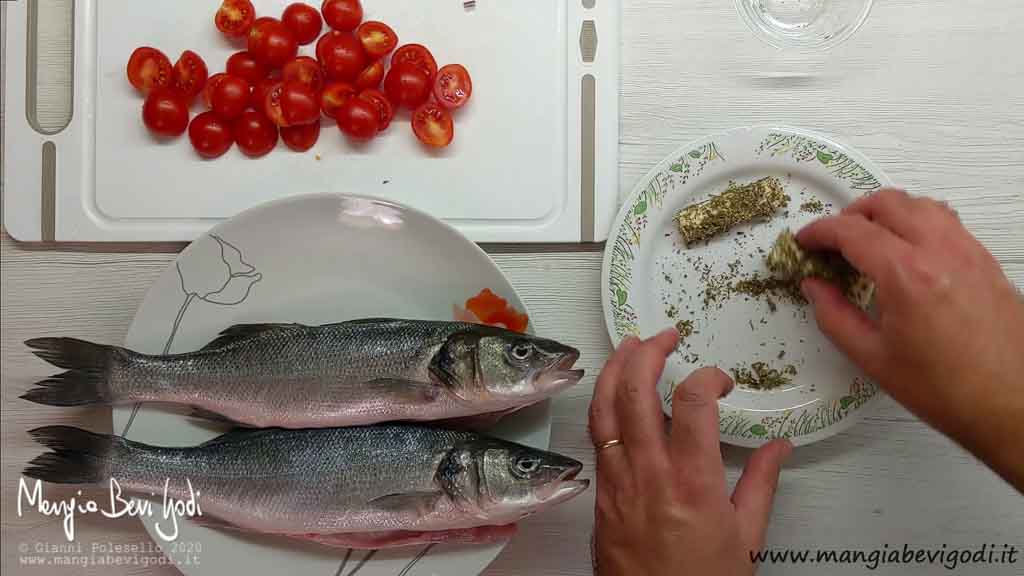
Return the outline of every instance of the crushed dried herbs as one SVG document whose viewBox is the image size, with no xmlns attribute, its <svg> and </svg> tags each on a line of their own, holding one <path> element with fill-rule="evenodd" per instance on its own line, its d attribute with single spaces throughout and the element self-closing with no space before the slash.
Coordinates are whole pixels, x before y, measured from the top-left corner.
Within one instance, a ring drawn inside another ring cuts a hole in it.
<svg viewBox="0 0 1024 576">
<path fill-rule="evenodd" d="M 794 364 L 787 364 L 782 370 L 771 368 L 764 362 L 754 362 L 747 367 L 741 365 L 730 369 L 737 385 L 748 389 L 759 390 L 771 390 L 792 384 L 792 379 L 798 372 Z"/>
<path fill-rule="evenodd" d="M 767 177 L 746 185 L 730 184 L 727 190 L 707 200 L 683 209 L 676 215 L 676 224 L 687 247 L 708 240 L 740 224 L 759 219 L 769 218 L 778 210 L 788 204 L 789 200 L 779 179 L 774 177 Z"/>
<path fill-rule="evenodd" d="M 789 285 L 790 291 L 799 294 L 799 285 L 806 278 L 818 278 L 836 284 L 852 302 L 863 308 L 869 305 L 874 289 L 873 283 L 855 269 L 838 253 L 815 252 L 805 251 L 797 243 L 791 231 L 787 229 L 780 234 L 766 257 L 767 266 L 776 279 Z"/>
</svg>

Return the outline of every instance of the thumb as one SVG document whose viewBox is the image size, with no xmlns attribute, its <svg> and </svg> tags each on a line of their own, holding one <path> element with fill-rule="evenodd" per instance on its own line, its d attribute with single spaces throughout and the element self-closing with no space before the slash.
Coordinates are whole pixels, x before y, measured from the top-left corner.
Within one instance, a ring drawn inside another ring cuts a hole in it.
<svg viewBox="0 0 1024 576">
<path fill-rule="evenodd" d="M 752 550 L 757 551 L 763 546 L 764 536 L 769 521 L 782 464 L 792 451 L 792 445 L 788 440 L 780 439 L 761 446 L 751 455 L 733 492 L 732 501 L 737 513 L 744 543 Z"/>
<path fill-rule="evenodd" d="M 854 305 L 835 285 L 818 279 L 809 278 L 802 281 L 801 288 L 804 295 L 813 306 L 816 320 L 820 330 L 842 351 L 867 372 L 871 372 L 867 366 L 875 362 L 880 350 L 880 338 L 877 327 L 864 311 Z"/>
</svg>

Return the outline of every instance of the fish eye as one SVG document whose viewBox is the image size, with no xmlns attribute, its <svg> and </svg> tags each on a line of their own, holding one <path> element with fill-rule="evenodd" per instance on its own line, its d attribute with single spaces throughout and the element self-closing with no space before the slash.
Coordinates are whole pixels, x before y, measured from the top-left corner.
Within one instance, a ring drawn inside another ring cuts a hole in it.
<svg viewBox="0 0 1024 576">
<path fill-rule="evenodd" d="M 526 475 L 532 474 L 540 468 L 540 460 L 529 458 L 520 458 L 515 463 L 516 470 L 520 473 Z"/>
<path fill-rule="evenodd" d="M 514 345 L 510 350 L 510 354 L 513 359 L 519 361 L 524 361 L 528 359 L 532 356 L 534 349 L 532 345 L 528 343 L 520 343 Z"/>
</svg>

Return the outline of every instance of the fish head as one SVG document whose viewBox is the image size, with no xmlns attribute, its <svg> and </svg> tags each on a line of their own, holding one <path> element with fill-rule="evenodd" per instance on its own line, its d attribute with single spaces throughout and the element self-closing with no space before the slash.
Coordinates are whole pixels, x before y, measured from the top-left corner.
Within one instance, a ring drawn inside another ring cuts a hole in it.
<svg viewBox="0 0 1024 576">
<path fill-rule="evenodd" d="M 555 341 L 504 331 L 500 333 L 482 336 L 477 347 L 477 369 L 480 388 L 489 398 L 514 405 L 526 405 L 552 396 L 576 384 L 583 377 L 583 370 L 571 369 L 580 356 L 578 350 Z"/>
<path fill-rule="evenodd" d="M 497 524 L 513 523 L 541 510 L 568 500 L 583 492 L 589 485 L 589 481 L 575 479 L 583 467 L 579 461 L 550 452 L 492 439 L 482 439 L 457 449 L 450 457 L 459 462 L 458 466 L 447 468 L 449 473 L 442 483 L 447 493 L 463 507 L 472 509 L 475 514 Z"/>
</svg>

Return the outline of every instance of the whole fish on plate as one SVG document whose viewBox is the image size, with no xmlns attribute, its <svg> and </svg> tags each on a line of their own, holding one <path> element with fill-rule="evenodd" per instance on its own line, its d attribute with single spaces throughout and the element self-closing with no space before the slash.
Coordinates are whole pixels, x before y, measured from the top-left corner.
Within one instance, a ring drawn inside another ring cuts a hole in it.
<svg viewBox="0 0 1024 576">
<path fill-rule="evenodd" d="M 589 481 L 575 479 L 582 465 L 571 458 L 470 432 L 442 429 L 414 424 L 384 424 L 361 427 L 295 430 L 279 429 L 236 429 L 198 446 L 182 448 L 156 447 L 62 425 L 34 429 L 29 434 L 52 450 L 30 461 L 24 475 L 49 482 L 77 484 L 107 484 L 113 477 L 125 493 L 161 497 L 166 488 L 168 497 L 187 501 L 194 493 L 203 516 L 194 519 L 210 526 L 253 532 L 284 535 L 337 546 L 377 548 L 443 541 L 486 542 L 510 536 L 518 520 L 584 492 Z"/>
<path fill-rule="evenodd" d="M 69 406 L 96 404 L 122 404 L 149 401 L 193 406 L 197 414 L 217 417 L 248 426 L 298 428 L 348 426 L 398 420 L 425 421 L 511 411 L 543 400 L 579 382 L 584 371 L 571 369 L 579 356 L 578 350 L 557 342 L 493 327 L 466 323 L 384 319 L 369 319 L 319 326 L 292 324 L 235 325 L 197 352 L 159 356 L 67 338 L 43 338 L 26 341 L 39 357 L 68 371 L 37 383 L 23 398 L 46 405 Z"/>
</svg>

